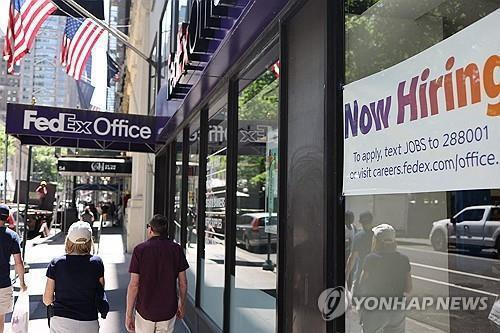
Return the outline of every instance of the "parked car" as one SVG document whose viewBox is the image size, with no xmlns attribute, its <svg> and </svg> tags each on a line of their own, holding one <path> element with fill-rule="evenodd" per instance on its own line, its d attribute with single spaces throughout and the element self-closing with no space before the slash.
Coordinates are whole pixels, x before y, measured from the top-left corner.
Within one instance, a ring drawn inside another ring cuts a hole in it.
<svg viewBox="0 0 500 333">
<path fill-rule="evenodd" d="M 277 219 L 277 215 L 275 212 L 271 217 L 271 221 L 269 221 L 269 213 L 264 212 L 262 213 L 249 213 L 238 216 L 236 228 L 236 238 L 237 244 L 244 246 L 246 250 L 251 251 L 260 247 L 267 246 L 268 242 L 268 234 L 265 229 L 266 222 L 271 225 L 276 225 Z M 275 245 L 277 242 L 277 235 L 271 232 L 271 245 Z"/>
<path fill-rule="evenodd" d="M 500 252 L 500 206 L 492 205 L 484 205 L 482 206 L 472 206 L 464 209 L 450 219 L 445 219 L 433 222 L 429 238 L 434 249 L 440 251 L 445 251 L 449 246 L 462 247 L 475 252 L 481 251 L 482 249 L 493 248 Z"/>
</svg>

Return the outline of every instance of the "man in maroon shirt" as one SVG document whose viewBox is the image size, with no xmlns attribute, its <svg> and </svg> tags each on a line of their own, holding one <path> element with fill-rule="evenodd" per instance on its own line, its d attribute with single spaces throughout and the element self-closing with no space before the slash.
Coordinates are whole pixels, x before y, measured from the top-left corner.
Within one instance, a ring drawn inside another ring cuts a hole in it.
<svg viewBox="0 0 500 333">
<path fill-rule="evenodd" d="M 148 230 L 148 240 L 135 247 L 131 260 L 129 271 L 131 275 L 127 293 L 126 327 L 129 332 L 148 333 L 158 332 L 173 333 L 176 317 L 182 319 L 184 315 L 184 310 L 187 288 L 186 270 L 189 266 L 182 248 L 176 243 L 168 239 L 167 235 L 168 227 L 167 219 L 161 215 L 155 215 L 147 226 Z M 177 295 L 176 284 L 178 280 L 179 295 Z M 134 319 L 134 307 L 136 311 Z"/>
</svg>

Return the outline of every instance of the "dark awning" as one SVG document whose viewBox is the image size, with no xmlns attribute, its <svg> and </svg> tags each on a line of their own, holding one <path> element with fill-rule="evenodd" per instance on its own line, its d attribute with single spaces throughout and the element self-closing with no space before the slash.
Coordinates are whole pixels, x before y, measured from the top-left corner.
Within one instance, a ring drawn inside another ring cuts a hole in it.
<svg viewBox="0 0 500 333">
<path fill-rule="evenodd" d="M 114 192 L 118 191 L 120 187 L 119 186 L 118 184 L 78 184 L 74 189 L 74 191 L 110 191 Z"/>
<path fill-rule="evenodd" d="M 22 144 L 66 147 L 96 149 L 155 153 L 164 142 L 158 140 L 160 131 L 165 125 L 168 119 L 167 117 L 159 117 L 95 111 L 22 104 L 9 104 L 7 105 L 6 128 L 6 133 L 18 138 Z"/>
<path fill-rule="evenodd" d="M 130 176 L 132 172 L 132 160 L 127 158 L 101 158 L 93 157 L 95 158 L 85 157 L 62 157 L 58 159 L 57 171 L 62 175 L 66 175 L 75 176 L 79 175 L 98 176 L 104 177 L 109 176 L 115 177 L 120 176 Z"/>
</svg>

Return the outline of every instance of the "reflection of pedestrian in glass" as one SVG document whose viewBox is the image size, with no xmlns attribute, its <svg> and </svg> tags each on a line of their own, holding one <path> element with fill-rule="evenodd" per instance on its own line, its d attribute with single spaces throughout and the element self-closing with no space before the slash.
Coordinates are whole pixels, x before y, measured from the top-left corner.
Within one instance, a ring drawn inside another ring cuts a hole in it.
<svg viewBox="0 0 500 333">
<path fill-rule="evenodd" d="M 191 244 L 193 241 L 192 239 L 193 235 L 193 231 L 196 227 L 196 212 L 194 208 L 188 207 L 187 221 L 188 237 L 187 242 L 187 246 L 191 248 Z"/>
<path fill-rule="evenodd" d="M 48 192 L 47 189 L 47 185 L 46 181 L 41 181 L 39 185 L 36 190 L 39 202 L 38 207 L 39 209 L 43 209 L 45 205 L 45 200 Z"/>
<path fill-rule="evenodd" d="M 367 255 L 364 262 L 360 280 L 360 295 L 370 297 L 384 297 L 392 299 L 392 304 L 395 304 L 395 300 L 399 300 L 400 308 L 388 310 L 382 309 L 368 310 L 361 308 L 360 318 L 364 333 L 378 333 L 382 332 L 401 333 L 405 332 L 405 314 L 403 308 L 403 295 L 411 291 L 412 285 L 409 260 L 408 257 L 396 251 L 397 245 L 395 238 L 395 229 L 390 225 L 384 223 L 373 228 L 373 252 Z"/>
<path fill-rule="evenodd" d="M 362 230 L 354 235 L 353 240 L 352 249 L 347 261 L 346 268 L 345 276 L 349 277 L 354 268 L 353 285 L 353 294 L 356 295 L 358 282 L 361 272 L 363 262 L 366 256 L 371 252 L 373 232 L 371 230 L 373 218 L 372 214 L 369 212 L 364 212 L 359 216 L 359 221 L 362 226 L 363 230 Z"/>
<path fill-rule="evenodd" d="M 346 264 L 348 259 L 351 252 L 354 235 L 355 235 L 357 231 L 353 223 L 354 221 L 354 214 L 350 211 L 346 211 L 345 216 L 345 256 Z M 350 275 L 346 275 L 346 283 L 349 287 L 350 286 L 352 282 L 352 274 L 348 274 Z"/>
<path fill-rule="evenodd" d="M 346 211 L 345 216 L 345 242 L 346 248 L 345 246 L 346 254 L 346 261 L 349 256 L 349 254 L 350 254 L 354 236 L 357 232 L 356 228 L 353 223 L 354 223 L 354 214 L 350 211 Z"/>
</svg>

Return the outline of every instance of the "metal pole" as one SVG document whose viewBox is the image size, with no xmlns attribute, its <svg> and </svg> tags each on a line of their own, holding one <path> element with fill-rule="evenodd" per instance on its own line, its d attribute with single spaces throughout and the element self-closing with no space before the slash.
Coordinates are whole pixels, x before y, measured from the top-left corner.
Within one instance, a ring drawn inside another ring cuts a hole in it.
<svg viewBox="0 0 500 333">
<path fill-rule="evenodd" d="M 5 164 L 4 169 L 4 202 L 6 205 L 7 201 L 7 173 L 8 165 L 7 167 L 8 161 L 8 136 L 9 135 L 5 134 L 5 156 L 4 160 Z"/>
<path fill-rule="evenodd" d="M 119 30 L 107 25 L 97 18 L 83 7 L 74 1 L 72 0 L 64 0 L 62 1 L 77 12 L 90 19 L 95 23 L 113 35 L 121 42 L 154 67 L 156 64 L 146 55 L 144 53 L 129 42 L 129 37 Z"/>
<path fill-rule="evenodd" d="M 17 216 L 16 221 L 18 228 L 21 217 L 20 216 L 20 191 L 22 172 L 22 150 L 23 146 L 24 145 L 20 144 L 19 155 L 19 159 L 18 163 L 19 163 L 17 179 L 17 199 L 16 197 L 17 205 Z"/>
<path fill-rule="evenodd" d="M 27 169 L 26 182 L 26 189 L 25 202 L 24 217 L 23 238 L 23 248 L 22 255 L 24 261 L 25 255 L 25 251 L 27 239 L 27 224 L 28 220 L 29 202 L 29 195 L 31 172 L 32 147 L 33 146 L 29 146 L 28 151 Z"/>
</svg>

